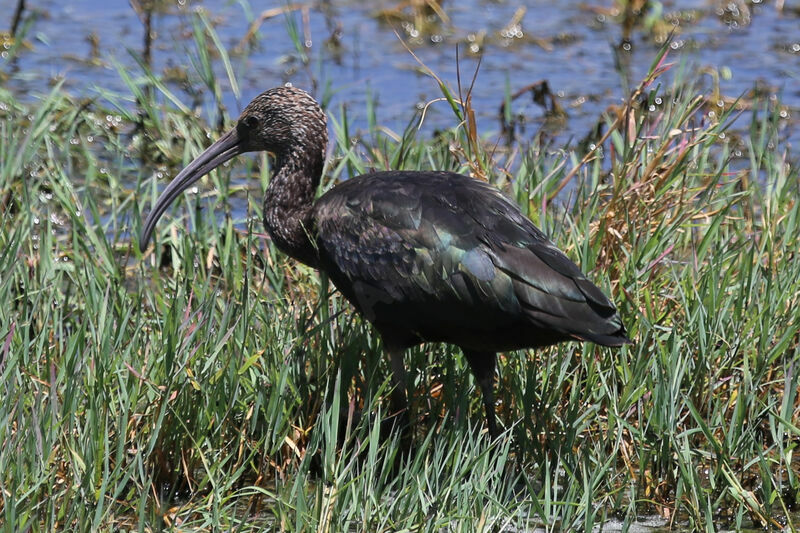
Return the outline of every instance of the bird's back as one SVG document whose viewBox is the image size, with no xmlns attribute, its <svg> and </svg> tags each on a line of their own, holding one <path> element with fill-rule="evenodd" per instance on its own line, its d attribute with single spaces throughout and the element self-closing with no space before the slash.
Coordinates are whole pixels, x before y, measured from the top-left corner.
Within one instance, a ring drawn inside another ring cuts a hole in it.
<svg viewBox="0 0 800 533">
<path fill-rule="evenodd" d="M 407 346 L 426 341 L 450 342 L 468 349 L 498 351 L 547 345 L 574 337 L 616 347 L 629 341 L 612 302 L 520 212 L 517 206 L 489 184 L 456 173 L 394 171 L 369 174 L 348 180 L 327 192 L 315 203 L 313 217 L 321 265 L 342 293 L 393 343 Z"/>
</svg>

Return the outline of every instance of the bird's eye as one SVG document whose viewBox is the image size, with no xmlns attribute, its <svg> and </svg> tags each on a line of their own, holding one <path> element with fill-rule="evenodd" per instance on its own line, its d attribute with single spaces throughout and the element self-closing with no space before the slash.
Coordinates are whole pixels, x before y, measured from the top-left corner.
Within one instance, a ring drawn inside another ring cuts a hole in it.
<svg viewBox="0 0 800 533">
<path fill-rule="evenodd" d="M 246 126 L 251 129 L 252 129 L 258 126 L 259 120 L 255 115 L 249 115 L 245 117 L 244 117 L 243 121 L 245 125 Z"/>
</svg>

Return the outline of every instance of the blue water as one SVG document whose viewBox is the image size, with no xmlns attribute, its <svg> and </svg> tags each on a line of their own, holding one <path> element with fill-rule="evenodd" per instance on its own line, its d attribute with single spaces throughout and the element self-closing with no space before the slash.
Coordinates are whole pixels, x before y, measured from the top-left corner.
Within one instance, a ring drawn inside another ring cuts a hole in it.
<svg viewBox="0 0 800 533">
<path fill-rule="evenodd" d="M 556 133 L 563 140 L 583 138 L 609 105 L 619 103 L 628 91 L 625 79 L 634 85 L 646 72 L 659 46 L 640 30 L 634 30 L 631 52 L 618 52 L 628 73 L 621 75 L 615 68 L 615 49 L 623 31 L 613 14 L 614 1 L 524 2 L 524 12 L 517 27 L 506 28 L 523 3 L 494 0 L 462 0 L 443 3 L 449 21 L 433 25 L 433 32 L 417 32 L 414 26 L 376 16 L 398 3 L 386 1 L 331 0 L 313 3 L 305 16 L 300 10 L 266 19 L 260 26 L 253 44 L 238 54 L 233 51 L 260 12 L 285 6 L 283 2 L 207 1 L 162 2 L 153 17 L 154 42 L 153 68 L 157 75 L 174 66 L 184 67 L 194 77 L 189 57 L 196 50 L 192 37 L 193 12 L 204 9 L 231 55 L 242 95 L 236 100 L 219 61 L 214 62 L 230 115 L 235 115 L 255 95 L 269 87 L 288 82 L 311 90 L 320 97 L 326 84 L 333 93 L 329 106 L 334 112 L 343 104 L 356 125 L 366 125 L 366 95 L 371 94 L 378 100 L 377 117 L 381 126 L 401 132 L 418 108 L 441 94 L 434 80 L 420 72 L 418 64 L 395 35 L 395 29 L 422 61 L 452 86 L 456 87 L 456 45 L 459 49 L 462 83 L 468 85 L 477 64 L 477 55 L 469 51 L 485 35 L 480 69 L 471 98 L 482 135 L 499 131 L 498 110 L 507 86 L 512 92 L 538 80 L 546 80 L 569 116 Z M 738 97 L 759 82 L 788 106 L 786 136 L 795 145 L 800 139 L 795 120 L 800 111 L 800 7 L 741 3 L 750 16 L 735 18 L 737 3 L 672 1 L 654 4 L 668 14 L 696 9 L 694 16 L 684 15 L 670 60 L 731 75 L 720 82 L 723 96 Z M 93 96 L 97 87 L 128 93 L 111 60 L 116 60 L 133 73 L 140 72 L 129 51 L 142 54 L 143 23 L 127 2 L 42 0 L 28 3 L 34 20 L 27 37 L 31 48 L 21 52 L 12 64 L 0 64 L 10 77 L 5 86 L 27 98 L 47 92 L 53 80 L 64 79 L 65 87 L 76 95 Z M 543 119 L 543 111 L 528 98 L 516 101 L 512 111 L 525 117 L 527 136 L 536 132 Z M 446 102 L 431 104 L 423 129 L 454 125 L 455 120 Z M 311 60 L 305 66 L 287 33 L 287 19 L 292 19 L 307 42 L 304 51 Z M 178 83 L 170 87 L 187 105 L 193 101 Z M 16 0 L 0 0 L 0 13 L 12 13 Z M 95 36 L 100 54 L 92 61 L 89 34 Z M 202 86 L 195 76 L 190 82 L 195 90 Z M 339 40 L 338 51 L 330 45 L 332 39 Z"/>
</svg>

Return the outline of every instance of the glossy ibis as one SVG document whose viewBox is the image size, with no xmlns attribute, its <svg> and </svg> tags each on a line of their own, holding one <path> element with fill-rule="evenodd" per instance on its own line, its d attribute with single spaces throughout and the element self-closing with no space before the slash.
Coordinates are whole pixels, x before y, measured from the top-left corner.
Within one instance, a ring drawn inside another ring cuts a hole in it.
<svg viewBox="0 0 800 533">
<path fill-rule="evenodd" d="M 139 246 L 144 251 L 158 219 L 179 194 L 199 178 L 240 153 L 265 150 L 274 154 L 274 172 L 264 198 L 264 225 L 276 246 L 293 258 L 326 272 L 337 288 L 379 332 L 391 362 L 393 383 L 392 406 L 404 413 L 407 405 L 403 353 L 406 348 L 425 342 L 445 342 L 460 346 L 482 391 L 489 432 L 495 438 L 498 434 L 494 411 L 493 381 L 497 352 L 544 346 L 568 340 L 582 340 L 615 347 L 629 342 L 613 303 L 505 196 L 485 182 L 451 172 L 417 171 L 375 172 L 345 180 L 314 201 L 323 168 L 327 139 L 326 116 L 314 99 L 304 91 L 288 86 L 271 89 L 256 97 L 243 111 L 235 126 L 181 171 L 162 193 L 144 225 Z"/>
</svg>

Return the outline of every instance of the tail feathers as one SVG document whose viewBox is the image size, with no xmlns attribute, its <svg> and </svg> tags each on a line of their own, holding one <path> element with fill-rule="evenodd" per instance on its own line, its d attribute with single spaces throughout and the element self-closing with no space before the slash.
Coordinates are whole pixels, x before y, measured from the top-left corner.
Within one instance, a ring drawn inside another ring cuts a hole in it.
<svg viewBox="0 0 800 533">
<path fill-rule="evenodd" d="M 595 308 L 587 303 L 569 302 L 571 304 L 565 314 L 563 307 L 554 313 L 553 309 L 557 305 L 552 305 L 548 308 L 537 307 L 523 304 L 524 311 L 530 321 L 540 329 L 561 332 L 564 336 L 573 338 L 578 340 L 594 342 L 601 345 L 613 347 L 631 343 L 619 316 L 614 311 L 605 315 L 597 313 Z M 560 302 L 553 300 L 550 304 L 558 303 L 563 305 L 564 302 Z"/>
<path fill-rule="evenodd" d="M 517 302 L 530 321 L 543 331 L 557 332 L 565 336 L 609 346 L 620 346 L 630 342 L 626 334 L 625 329 L 613 303 L 599 288 L 586 278 L 579 268 L 554 246 L 543 242 L 535 242 L 526 247 L 503 246 L 493 250 L 492 259 L 496 269 L 510 279 Z"/>
<path fill-rule="evenodd" d="M 604 293 L 595 285 L 590 281 L 584 277 L 576 277 L 572 279 L 586 299 L 587 304 L 598 308 L 605 313 L 615 313 L 616 310 L 614 305 Z"/>
<path fill-rule="evenodd" d="M 573 323 L 566 330 L 571 336 L 580 340 L 588 341 L 605 346 L 616 347 L 633 343 L 628 337 L 624 325 L 616 311 L 612 306 L 611 313 L 593 313 L 593 315 L 587 316 L 582 321 Z M 587 301 L 587 308 L 597 311 L 591 304 L 591 302 Z"/>
<path fill-rule="evenodd" d="M 611 334 L 602 334 L 590 333 L 570 334 L 575 338 L 579 340 L 593 342 L 604 346 L 613 347 L 618 347 L 627 344 L 633 344 L 632 340 L 628 338 L 624 328 L 621 328 L 617 333 Z"/>
</svg>

